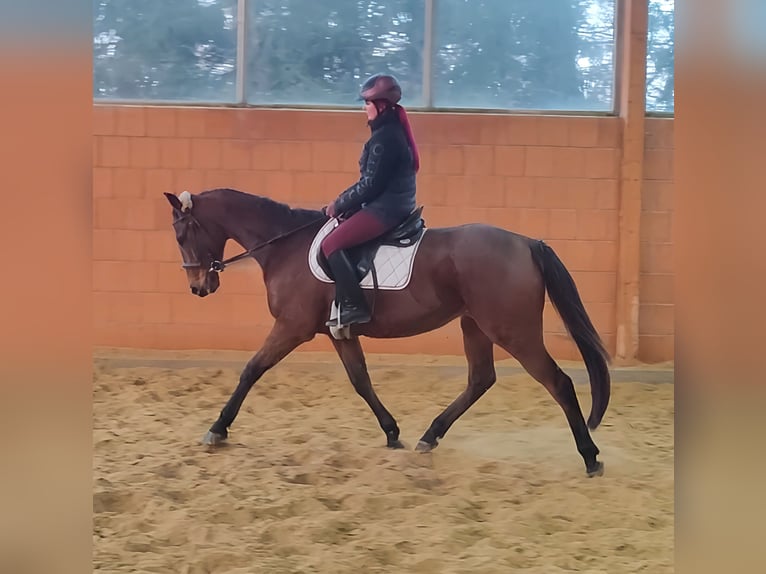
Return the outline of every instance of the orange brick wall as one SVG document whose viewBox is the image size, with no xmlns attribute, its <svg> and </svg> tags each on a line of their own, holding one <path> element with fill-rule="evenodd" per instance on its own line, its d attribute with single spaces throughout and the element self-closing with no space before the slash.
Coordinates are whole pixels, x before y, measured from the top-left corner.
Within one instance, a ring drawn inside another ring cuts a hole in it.
<svg viewBox="0 0 766 574">
<path fill-rule="evenodd" d="M 640 327 L 639 346 L 639 358 L 649 362 L 672 360 L 674 350 L 673 262 L 673 161 L 674 157 L 673 134 L 674 123 L 672 119 L 647 118 L 646 125 L 641 231 L 641 259 L 639 323 Z"/>
<path fill-rule="evenodd" d="M 320 207 L 357 179 L 357 158 L 368 133 L 362 112 L 108 106 L 96 105 L 94 109 L 94 283 L 96 340 L 99 345 L 162 348 L 194 348 L 257 349 L 273 321 L 268 313 L 259 269 L 253 262 L 231 267 L 222 276 L 222 289 L 214 296 L 200 300 L 189 293 L 171 228 L 169 207 L 161 192 L 228 186 L 271 197 L 297 206 Z M 423 155 L 418 194 L 428 224 L 433 227 L 481 220 L 549 241 L 573 273 L 591 317 L 613 352 L 615 343 L 615 318 L 621 119 L 613 117 L 554 117 L 411 113 L 412 123 Z M 642 226 L 642 286 L 650 296 L 642 307 L 641 345 L 646 344 L 648 360 L 662 359 L 672 352 L 672 327 L 666 321 L 669 236 Z M 646 190 L 646 220 L 661 233 L 673 186 L 667 177 L 667 161 L 673 157 L 666 128 L 659 127 L 647 137 Z M 462 341 L 456 323 L 435 332 L 407 340 L 365 341 L 365 348 L 372 352 L 462 353 Z M 546 337 L 552 353 L 560 359 L 580 359 L 550 305 L 546 309 Z M 302 349 L 331 349 L 328 342 L 318 339 Z M 232 244 L 226 255 L 237 253 L 240 247 Z"/>
</svg>

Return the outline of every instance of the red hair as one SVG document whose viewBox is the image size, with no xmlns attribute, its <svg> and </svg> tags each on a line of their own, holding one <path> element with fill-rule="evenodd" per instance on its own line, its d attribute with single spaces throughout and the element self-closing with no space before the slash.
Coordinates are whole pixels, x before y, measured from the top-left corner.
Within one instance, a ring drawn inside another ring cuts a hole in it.
<svg viewBox="0 0 766 574">
<path fill-rule="evenodd" d="M 416 172 L 419 170 L 420 164 L 419 154 L 412 129 L 406 111 L 402 106 L 397 104 L 396 106 L 400 120 L 404 128 L 412 150 L 414 167 Z"/>
<path fill-rule="evenodd" d="M 397 113 L 400 121 L 404 129 L 413 154 L 413 162 L 415 171 L 419 172 L 420 162 L 419 153 L 409 119 L 406 111 L 400 104 L 396 104 L 384 99 L 380 99 L 376 100 L 372 100 L 379 114 L 388 109 L 394 109 Z"/>
</svg>

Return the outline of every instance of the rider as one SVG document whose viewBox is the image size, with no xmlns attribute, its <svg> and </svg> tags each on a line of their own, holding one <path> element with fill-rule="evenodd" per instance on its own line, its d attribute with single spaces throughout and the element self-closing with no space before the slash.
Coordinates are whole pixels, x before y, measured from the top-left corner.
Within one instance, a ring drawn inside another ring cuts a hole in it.
<svg viewBox="0 0 766 574">
<path fill-rule="evenodd" d="M 376 74 L 366 80 L 359 93 L 359 99 L 363 100 L 371 135 L 365 144 L 359 161 L 360 179 L 338 196 L 336 200 L 325 208 L 326 214 L 339 219 L 340 223 L 322 242 L 321 249 L 334 276 L 342 315 L 339 319 L 339 325 L 370 322 L 371 316 L 355 271 L 344 250 L 374 239 L 402 222 L 416 207 L 416 174 L 419 168 L 419 155 L 406 112 L 399 102 L 402 96 L 401 86 L 392 75 Z M 326 324 L 336 325 L 334 321 Z"/>
</svg>

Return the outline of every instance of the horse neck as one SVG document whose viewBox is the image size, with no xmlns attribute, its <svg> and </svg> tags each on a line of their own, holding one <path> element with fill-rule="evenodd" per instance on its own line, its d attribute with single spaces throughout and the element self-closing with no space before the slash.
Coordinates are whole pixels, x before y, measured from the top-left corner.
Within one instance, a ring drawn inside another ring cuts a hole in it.
<svg viewBox="0 0 766 574">
<path fill-rule="evenodd" d="M 231 194 L 222 193 L 220 197 L 222 209 L 218 210 L 217 223 L 229 239 L 234 241 L 247 250 L 260 246 L 285 234 L 289 233 L 306 224 L 301 218 L 292 217 L 292 212 L 285 210 L 283 206 L 262 198 L 252 197 L 244 197 L 238 194 Z M 270 257 L 282 247 L 283 241 L 278 241 L 270 245 L 259 249 L 252 254 L 264 270 L 268 261 L 280 259 L 280 256 Z"/>
<path fill-rule="evenodd" d="M 280 227 L 271 221 L 269 217 L 255 210 L 238 210 L 234 208 L 226 215 L 227 219 L 224 224 L 230 239 L 234 240 L 244 248 L 249 249 L 266 242 L 277 236 L 282 232 Z"/>
</svg>

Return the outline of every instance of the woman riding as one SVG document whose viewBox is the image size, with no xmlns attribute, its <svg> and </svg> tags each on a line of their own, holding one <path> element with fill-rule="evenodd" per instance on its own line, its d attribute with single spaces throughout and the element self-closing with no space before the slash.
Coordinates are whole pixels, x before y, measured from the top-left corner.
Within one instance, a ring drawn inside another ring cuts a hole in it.
<svg viewBox="0 0 766 574">
<path fill-rule="evenodd" d="M 392 75 L 377 74 L 372 76 L 362 85 L 359 96 L 363 102 L 372 136 L 365 144 L 359 161 L 360 177 L 358 181 L 339 195 L 336 200 L 325 208 L 326 214 L 339 220 L 339 224 L 322 242 L 321 249 L 334 276 L 340 310 L 339 321 L 327 324 L 342 326 L 358 323 L 368 323 L 372 318 L 355 270 L 344 251 L 380 236 L 402 222 L 416 207 L 416 175 L 419 168 L 419 155 L 406 112 L 399 102 L 402 96 L 401 86 Z"/>
</svg>

